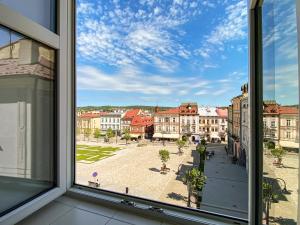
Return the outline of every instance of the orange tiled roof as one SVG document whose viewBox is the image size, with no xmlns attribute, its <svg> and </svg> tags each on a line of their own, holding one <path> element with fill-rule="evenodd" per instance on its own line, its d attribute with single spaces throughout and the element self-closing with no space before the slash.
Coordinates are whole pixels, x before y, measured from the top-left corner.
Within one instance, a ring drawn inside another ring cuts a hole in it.
<svg viewBox="0 0 300 225">
<path fill-rule="evenodd" d="M 279 114 L 297 114 L 299 113 L 299 109 L 295 107 L 279 106 Z"/>
<path fill-rule="evenodd" d="M 139 114 L 141 110 L 139 109 L 131 109 L 127 111 L 124 116 L 123 119 L 131 119 L 138 115 Z"/>
<path fill-rule="evenodd" d="M 167 110 L 161 111 L 156 112 L 156 114 L 179 114 L 180 110 L 178 107 L 176 108 L 172 108 Z"/>
<path fill-rule="evenodd" d="M 140 116 L 138 115 L 134 117 L 131 123 L 132 126 L 151 126 L 153 123 L 153 117 L 147 116 Z"/>
<path fill-rule="evenodd" d="M 264 104 L 264 106 L 263 113 L 266 114 L 272 114 L 274 115 L 279 113 L 279 105 L 277 104 Z"/>
<path fill-rule="evenodd" d="M 219 116 L 223 118 L 227 118 L 228 116 L 228 110 L 226 109 L 217 108 L 216 111 L 218 115 Z"/>
<path fill-rule="evenodd" d="M 105 115 L 108 113 L 104 112 L 100 112 L 96 113 L 87 112 L 89 113 L 85 113 L 81 115 L 80 114 L 80 118 L 95 118 L 103 116 L 101 115 Z"/>
</svg>

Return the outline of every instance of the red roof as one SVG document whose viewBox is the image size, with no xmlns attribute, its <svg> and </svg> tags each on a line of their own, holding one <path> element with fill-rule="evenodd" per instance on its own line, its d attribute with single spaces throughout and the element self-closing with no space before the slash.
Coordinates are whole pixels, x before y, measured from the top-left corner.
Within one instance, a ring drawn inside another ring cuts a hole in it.
<svg viewBox="0 0 300 225">
<path fill-rule="evenodd" d="M 283 106 L 279 106 L 279 114 L 297 114 L 299 113 L 299 109 L 295 107 L 289 107 Z"/>
<path fill-rule="evenodd" d="M 180 112 L 180 114 L 189 115 L 194 115 L 198 114 L 198 107 L 196 103 L 185 103 L 181 104 L 179 108 Z"/>
<path fill-rule="evenodd" d="M 103 115 L 108 114 L 105 112 L 101 112 L 95 113 L 87 112 L 89 113 L 85 113 L 79 116 L 81 118 L 97 118 L 102 116 Z"/>
<path fill-rule="evenodd" d="M 161 111 L 156 112 L 156 114 L 179 114 L 180 111 L 179 108 L 172 108 L 167 110 Z"/>
<path fill-rule="evenodd" d="M 226 118 L 228 117 L 228 110 L 227 109 L 217 108 L 216 111 L 219 117 Z"/>
<path fill-rule="evenodd" d="M 153 125 L 153 117 L 147 116 L 140 116 L 138 115 L 134 117 L 131 123 L 132 126 L 149 126 Z"/>
<path fill-rule="evenodd" d="M 279 112 L 279 105 L 277 104 L 264 104 L 263 113 L 266 114 L 271 114 L 275 115 L 273 114 L 278 114 Z"/>
<path fill-rule="evenodd" d="M 139 114 L 141 110 L 139 109 L 131 109 L 127 111 L 124 116 L 123 119 L 131 119 L 138 115 Z"/>
</svg>

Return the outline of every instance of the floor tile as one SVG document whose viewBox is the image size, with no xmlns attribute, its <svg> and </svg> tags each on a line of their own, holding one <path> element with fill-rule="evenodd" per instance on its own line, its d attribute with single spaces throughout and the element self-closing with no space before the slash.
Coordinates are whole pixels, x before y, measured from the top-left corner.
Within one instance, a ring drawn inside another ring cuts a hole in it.
<svg viewBox="0 0 300 225">
<path fill-rule="evenodd" d="M 111 219 L 98 214 L 88 212 L 80 209 L 75 208 L 63 216 L 53 223 L 50 225 L 104 225 Z"/>
<path fill-rule="evenodd" d="M 95 213 L 108 217 L 113 217 L 113 216 L 116 212 L 114 209 L 101 205 L 95 203 L 89 202 L 82 200 L 77 199 L 64 196 L 63 196 L 59 198 L 55 201 L 61 202 L 60 203 L 69 205 L 73 207 L 94 213 Z"/>
<path fill-rule="evenodd" d="M 46 225 L 50 224 L 58 218 L 62 216 L 72 209 L 72 207 L 70 206 L 65 205 L 58 202 L 51 202 L 46 206 L 36 212 L 30 216 L 18 223 L 17 225 Z"/>
<path fill-rule="evenodd" d="M 112 219 L 113 220 L 111 220 L 105 225 L 132 225 L 130 223 L 122 222 L 121 221 Z"/>
<path fill-rule="evenodd" d="M 161 225 L 161 221 L 157 220 L 155 220 L 147 218 L 133 214 L 129 212 L 123 211 L 118 211 L 113 218 L 118 220 L 126 222 L 137 225 Z"/>
</svg>

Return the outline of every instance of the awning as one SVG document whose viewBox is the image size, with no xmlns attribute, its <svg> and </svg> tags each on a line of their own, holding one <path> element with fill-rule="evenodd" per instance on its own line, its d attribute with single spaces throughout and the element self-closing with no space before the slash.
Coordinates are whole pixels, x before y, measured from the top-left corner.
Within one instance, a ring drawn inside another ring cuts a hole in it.
<svg viewBox="0 0 300 225">
<path fill-rule="evenodd" d="M 134 134 L 130 133 L 130 137 L 133 138 L 143 137 L 142 136 L 142 134 Z"/>
<path fill-rule="evenodd" d="M 288 148 L 299 148 L 299 143 L 294 142 L 290 141 L 279 141 L 280 146 Z"/>
<path fill-rule="evenodd" d="M 221 138 L 217 135 L 212 135 L 211 138 L 219 139 Z"/>
<path fill-rule="evenodd" d="M 153 138 L 164 138 L 173 139 L 177 139 L 181 136 L 178 134 L 169 134 L 155 133 L 153 136 Z"/>
</svg>

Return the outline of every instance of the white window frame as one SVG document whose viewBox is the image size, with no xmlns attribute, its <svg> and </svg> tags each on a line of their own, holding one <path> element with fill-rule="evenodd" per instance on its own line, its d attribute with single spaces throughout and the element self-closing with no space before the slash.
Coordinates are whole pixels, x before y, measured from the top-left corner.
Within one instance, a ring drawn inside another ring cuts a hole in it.
<svg viewBox="0 0 300 225">
<path fill-rule="evenodd" d="M 24 16 L 10 8 L 0 3 L 0 25 L 4 26 L 27 37 L 42 43 L 56 50 L 56 63 L 57 101 L 57 126 L 56 136 L 57 142 L 56 167 L 57 175 L 57 186 L 45 193 L 40 195 L 32 200 L 11 211 L 0 218 L 0 224 L 4 225 L 9 224 L 14 224 L 31 214 L 55 199 L 65 193 L 67 188 L 67 150 L 70 151 L 71 135 L 70 129 L 71 121 L 69 117 L 72 101 L 70 100 L 71 74 L 69 70 L 71 67 L 70 55 L 68 51 L 71 45 L 68 41 L 68 24 L 70 13 L 70 7 L 71 0 L 65 0 L 63 1 L 57 0 L 56 9 L 56 16 L 57 34 L 53 32 L 34 21 Z"/>
</svg>

